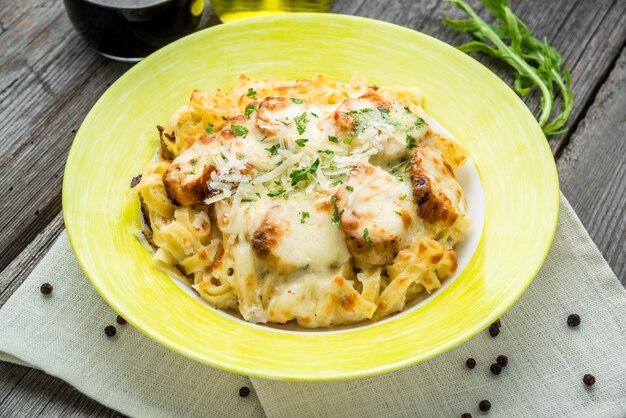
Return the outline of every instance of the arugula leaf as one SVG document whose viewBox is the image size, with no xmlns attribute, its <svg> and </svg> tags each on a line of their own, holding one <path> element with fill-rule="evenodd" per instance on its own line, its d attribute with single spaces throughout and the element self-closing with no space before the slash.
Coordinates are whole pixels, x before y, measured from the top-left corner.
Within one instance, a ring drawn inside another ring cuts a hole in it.
<svg viewBox="0 0 626 418">
<path fill-rule="evenodd" d="M 238 136 L 243 136 L 247 135 L 248 131 L 248 130 L 245 126 L 241 125 L 233 125 L 230 127 L 230 131 L 234 133 Z"/>
<path fill-rule="evenodd" d="M 528 94 L 534 86 L 538 87 L 542 96 L 539 123 L 546 137 L 566 132 L 565 126 L 572 110 L 574 98 L 571 88 L 570 71 L 562 66 L 562 58 L 556 49 L 549 45 L 546 39 L 542 41 L 533 36 L 530 30 L 512 11 L 507 0 L 481 0 L 500 24 L 489 24 L 480 18 L 474 9 L 461 0 L 446 0 L 464 11 L 470 19 L 460 20 L 443 19 L 447 24 L 458 31 L 471 33 L 477 40 L 465 44 L 458 47 L 463 52 L 479 52 L 501 60 L 513 68 L 515 77 L 514 88 L 521 97 Z M 551 119 L 555 98 L 555 84 L 562 97 L 561 111 Z"/>
<path fill-rule="evenodd" d="M 301 212 L 301 216 L 300 223 L 303 224 L 305 223 L 306 219 L 310 218 L 310 216 L 309 212 L 303 212 L 305 211 Z"/>
<path fill-rule="evenodd" d="M 247 92 L 246 96 L 251 97 L 255 100 L 257 99 L 257 93 L 253 88 L 249 88 Z"/>
<path fill-rule="evenodd" d="M 309 140 L 305 138 L 300 138 L 296 140 L 295 139 L 295 143 L 300 147 L 304 147 Z"/>
<path fill-rule="evenodd" d="M 298 134 L 302 135 L 305 132 L 307 119 L 306 118 L 306 112 L 303 112 L 302 115 L 294 117 L 294 121 L 296 124 Z"/>
<path fill-rule="evenodd" d="M 213 124 L 209 122 L 205 128 L 205 131 L 209 134 L 210 134 L 214 133 L 214 129 L 213 131 L 214 126 Z"/>
<path fill-rule="evenodd" d="M 295 170 L 290 173 L 291 185 L 294 186 L 301 181 L 306 181 L 308 178 L 308 173 L 313 174 L 317 169 L 321 160 L 317 159 L 311 166 L 302 168 L 298 170 Z"/>
</svg>

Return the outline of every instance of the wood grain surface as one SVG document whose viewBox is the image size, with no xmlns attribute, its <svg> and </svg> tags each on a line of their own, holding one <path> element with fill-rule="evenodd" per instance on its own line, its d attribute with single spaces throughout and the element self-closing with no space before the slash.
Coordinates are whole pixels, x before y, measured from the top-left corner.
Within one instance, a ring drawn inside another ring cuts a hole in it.
<svg viewBox="0 0 626 418">
<path fill-rule="evenodd" d="M 0 144 L 0 306 L 7 300 L 45 253 L 63 227 L 61 211 L 61 184 L 64 165 L 75 131 L 98 98 L 131 65 L 107 60 L 89 48 L 73 29 L 64 11 L 62 2 L 57 0 L 25 0 L 18 3 L 0 1 L 0 129 L 3 139 Z M 626 261 L 622 255 L 626 246 L 626 110 L 626 2 L 621 0 L 555 0 L 548 2 L 536 0 L 513 0 L 510 5 L 539 38 L 545 36 L 563 55 L 565 64 L 571 69 L 575 104 L 569 124 L 570 132 L 550 139 L 557 162 L 562 189 L 621 282 L 626 285 Z M 120 416 L 113 411 L 86 397 L 69 385 L 40 371 L 0 361 L 0 416 Z M 442 17 L 460 18 L 462 14 L 450 4 L 439 0 L 335 0 L 332 12 L 369 17 L 416 29 L 454 45 L 466 42 L 469 35 L 457 33 L 441 22 Z M 487 57 L 475 57 L 510 84 L 512 78 L 508 69 Z M 537 94 L 532 94 L 524 99 L 536 115 L 540 106 Z M 477 0 L 469 0 L 484 17 L 484 9 Z"/>
</svg>

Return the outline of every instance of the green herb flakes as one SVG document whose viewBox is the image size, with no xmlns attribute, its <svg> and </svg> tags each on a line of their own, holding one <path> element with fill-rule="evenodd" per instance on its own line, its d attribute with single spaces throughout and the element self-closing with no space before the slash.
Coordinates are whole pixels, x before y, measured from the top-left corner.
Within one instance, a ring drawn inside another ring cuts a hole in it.
<svg viewBox="0 0 626 418">
<path fill-rule="evenodd" d="M 275 197 L 280 195 L 286 192 L 285 191 L 284 189 L 276 189 L 278 190 L 273 190 L 268 193 L 267 196 L 271 197 Z"/>
<path fill-rule="evenodd" d="M 271 156 L 276 156 L 280 147 L 279 143 L 274 145 L 268 148 L 264 148 L 270 153 Z"/>
<path fill-rule="evenodd" d="M 214 132 L 214 125 L 212 123 L 208 123 L 206 127 L 205 126 L 205 131 L 209 134 L 215 133 Z"/>
<path fill-rule="evenodd" d="M 253 98 L 255 100 L 257 100 L 257 93 L 253 88 L 249 88 L 247 92 L 246 96 Z"/>
<path fill-rule="evenodd" d="M 292 98 L 290 99 L 293 103 L 298 104 L 302 104 L 303 102 L 303 101 L 297 98 Z"/>
<path fill-rule="evenodd" d="M 310 218 L 310 213 L 308 212 L 301 212 L 301 216 L 300 223 L 303 224 L 305 223 L 306 219 Z"/>
<path fill-rule="evenodd" d="M 294 121 L 296 125 L 297 129 L 299 135 L 301 135 L 305 132 L 306 128 L 307 119 L 306 118 L 306 112 L 303 112 L 302 115 L 294 117 Z"/>
<path fill-rule="evenodd" d="M 233 125 L 230 127 L 230 131 L 234 133 L 238 136 L 243 136 L 247 135 L 248 131 L 248 130 L 245 126 L 241 125 Z"/>
<path fill-rule="evenodd" d="M 351 192 L 355 191 L 353 190 L 355 189 L 351 186 L 350 185 L 346 186 L 346 189 Z"/>
<path fill-rule="evenodd" d="M 295 139 L 295 143 L 300 147 L 304 147 L 309 140 L 305 138 L 300 138 L 296 140 Z"/>
<path fill-rule="evenodd" d="M 329 141 L 333 143 L 338 143 L 339 141 L 337 137 L 333 136 L 330 136 L 329 134 L 328 139 Z"/>
<path fill-rule="evenodd" d="M 367 242 L 371 242 L 371 240 L 369 234 L 368 228 L 365 228 L 363 232 L 363 239 Z"/>
<path fill-rule="evenodd" d="M 256 106 L 246 107 L 245 114 L 246 118 L 248 118 L 252 115 L 251 114 L 258 110 Z"/>
<path fill-rule="evenodd" d="M 316 159 L 314 163 L 311 166 L 292 171 L 290 174 L 291 181 L 291 185 L 294 186 L 301 181 L 306 181 L 308 178 L 308 174 L 312 174 L 316 171 L 319 166 L 320 160 Z"/>
</svg>

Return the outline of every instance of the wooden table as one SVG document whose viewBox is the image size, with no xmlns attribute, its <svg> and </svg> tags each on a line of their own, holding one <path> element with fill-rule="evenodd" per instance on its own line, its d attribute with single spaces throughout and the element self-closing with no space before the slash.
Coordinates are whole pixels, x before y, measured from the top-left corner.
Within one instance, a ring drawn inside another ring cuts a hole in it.
<svg viewBox="0 0 626 418">
<path fill-rule="evenodd" d="M 4 2 L 0 4 L 0 133 L 0 226 L 0 307 L 7 300 L 43 256 L 63 226 L 61 210 L 61 186 L 65 161 L 76 130 L 87 113 L 106 88 L 127 70 L 131 65 L 107 60 L 91 50 L 72 28 L 60 0 L 25 0 L 18 3 Z M 516 1 L 511 2 L 514 10 L 539 37 L 546 36 L 562 54 L 566 65 L 571 69 L 575 103 L 566 134 L 551 138 L 550 143 L 556 159 L 562 190 L 621 282 L 626 285 L 626 61 L 626 2 L 622 0 L 586 0 Z M 120 415 L 86 397 L 69 385 L 38 370 L 0 362 L 0 416 L 115 416 Z M 469 39 L 466 35 L 455 32 L 442 23 L 441 18 L 462 16 L 454 7 L 439 0 L 336 0 L 332 11 L 379 19 L 415 29 L 457 46 Z M 494 61 L 480 57 L 481 61 L 510 83 L 510 72 Z M 525 100 L 530 108 L 537 114 L 538 96 L 532 95 Z M 469 1 L 483 13 L 476 0 Z"/>
</svg>

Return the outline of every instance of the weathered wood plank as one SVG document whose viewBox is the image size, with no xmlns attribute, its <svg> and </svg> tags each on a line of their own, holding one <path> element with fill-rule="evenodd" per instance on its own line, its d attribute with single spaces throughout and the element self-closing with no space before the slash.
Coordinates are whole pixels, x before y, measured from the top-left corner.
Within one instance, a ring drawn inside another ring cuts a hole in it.
<svg viewBox="0 0 626 418">
<path fill-rule="evenodd" d="M 0 308 L 6 301 L 13 294 L 34 268 L 47 252 L 50 247 L 59 233 L 63 228 L 63 217 L 60 211 L 39 235 L 37 235 L 30 243 L 5 269 L 0 272 Z"/>
<path fill-rule="evenodd" d="M 0 374 L 8 377 L 0 380 L 0 415 L 8 417 L 74 417 L 78 416 L 95 417 L 118 417 L 122 415 L 83 395 L 70 385 L 57 378 L 49 375 L 42 371 L 0 361 Z M 17 383 L 10 387 L 11 383 Z"/>
<path fill-rule="evenodd" d="M 624 48 L 614 70 L 600 90 L 582 123 L 573 135 L 568 146 L 557 163 L 562 189 L 594 241 L 624 286 L 626 286 L 626 263 L 624 252 L 626 246 L 626 178 L 626 93 L 626 50 Z"/>
</svg>

